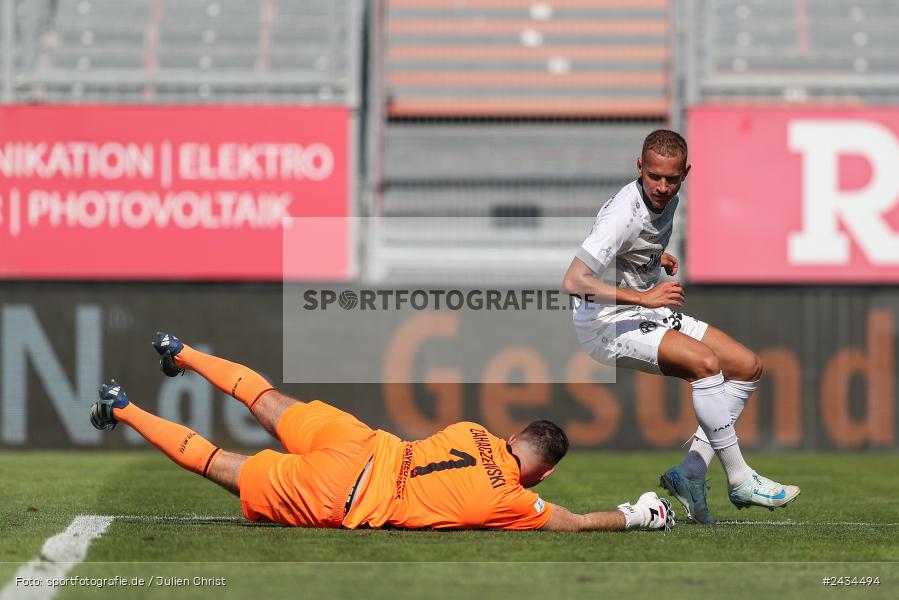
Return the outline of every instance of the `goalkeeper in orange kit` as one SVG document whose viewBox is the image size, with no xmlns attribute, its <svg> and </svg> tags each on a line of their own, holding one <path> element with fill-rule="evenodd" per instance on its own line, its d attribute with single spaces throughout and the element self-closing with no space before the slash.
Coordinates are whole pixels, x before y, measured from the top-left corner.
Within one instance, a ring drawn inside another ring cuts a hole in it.
<svg viewBox="0 0 899 600">
<path fill-rule="evenodd" d="M 529 489 L 550 475 L 569 447 L 567 437 L 559 427 L 548 421 L 535 421 L 507 440 L 496 437 L 476 422 L 459 422 L 423 440 L 407 442 L 385 431 L 372 429 L 351 415 L 319 401 L 302 402 L 277 392 L 264 378 L 248 367 L 197 351 L 170 334 L 158 333 L 153 345 L 161 357 L 162 371 L 172 377 L 186 370 L 196 371 L 217 387 L 245 404 L 261 425 L 281 442 L 287 454 L 266 449 L 251 457 L 222 450 L 188 428 L 143 411 L 128 399 L 123 388 L 114 381 L 100 388 L 100 400 L 91 407 L 91 422 L 97 429 L 111 429 L 120 421 L 129 425 L 179 465 L 217 483 L 239 496 L 244 516 L 253 522 L 274 522 L 292 526 L 334 528 L 370 527 L 500 529 L 567 531 L 615 531 L 629 529 L 668 529 L 676 523 L 669 502 L 648 491 L 637 502 L 621 504 L 614 510 L 578 514 L 543 500 Z"/>
</svg>

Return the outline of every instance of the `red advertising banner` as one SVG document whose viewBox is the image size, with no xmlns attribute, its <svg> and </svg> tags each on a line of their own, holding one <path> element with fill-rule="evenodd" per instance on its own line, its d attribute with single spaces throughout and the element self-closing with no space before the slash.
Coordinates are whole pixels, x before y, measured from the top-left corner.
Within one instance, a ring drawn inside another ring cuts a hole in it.
<svg viewBox="0 0 899 600">
<path fill-rule="evenodd" d="M 700 107 L 689 112 L 688 137 L 692 170 L 689 177 L 687 249 L 689 278 L 693 281 L 713 283 L 744 282 L 899 283 L 899 109 L 855 109 Z"/>
<path fill-rule="evenodd" d="M 347 279 L 350 275 L 348 227 L 317 239 L 306 260 L 291 260 L 287 271 L 282 271 L 282 229 L 307 217 L 350 217 L 350 111 L 344 108 L 238 107 L 17 106 L 0 108 L 0 278 L 225 279 Z M 341 257 L 325 273 L 315 261 L 315 254 Z"/>
</svg>

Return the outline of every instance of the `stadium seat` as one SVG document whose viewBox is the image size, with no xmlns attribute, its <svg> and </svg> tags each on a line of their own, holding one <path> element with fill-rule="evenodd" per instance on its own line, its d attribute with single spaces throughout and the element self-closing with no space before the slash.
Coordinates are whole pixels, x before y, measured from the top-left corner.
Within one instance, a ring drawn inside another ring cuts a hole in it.
<svg viewBox="0 0 899 600">
<path fill-rule="evenodd" d="M 783 2 L 775 0 L 719 0 L 704 4 L 693 25 L 697 31 L 705 31 L 707 43 L 696 51 L 705 56 L 696 74 L 703 98 L 724 98 L 771 97 L 793 101 L 813 100 L 817 97 L 875 101 L 891 90 L 895 102 L 895 83 L 891 81 L 899 67 L 899 42 L 895 33 L 899 20 L 894 3 L 877 0 L 856 0 L 844 2 Z"/>
<path fill-rule="evenodd" d="M 43 12 L 23 22 L 32 24 L 36 60 L 23 74 L 23 93 L 35 99 L 62 101 L 72 100 L 193 102 L 238 101 L 284 101 L 358 103 L 361 78 L 355 76 L 361 56 L 361 0 L 57 0 L 19 0 L 20 11 Z M 28 37 L 20 32 L 21 46 L 24 54 Z"/>
</svg>

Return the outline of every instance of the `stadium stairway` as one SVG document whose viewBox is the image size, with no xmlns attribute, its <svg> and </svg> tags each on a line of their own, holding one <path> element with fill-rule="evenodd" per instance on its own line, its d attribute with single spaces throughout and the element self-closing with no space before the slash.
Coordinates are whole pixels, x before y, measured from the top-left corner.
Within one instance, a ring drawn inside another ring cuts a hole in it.
<svg viewBox="0 0 899 600">
<path fill-rule="evenodd" d="M 668 115 L 669 0 L 557 0 L 538 2 L 531 0 L 388 0 L 386 70 L 389 115 L 393 117 L 475 116 L 510 117 L 587 117 L 664 118 Z"/>
<path fill-rule="evenodd" d="M 373 214 L 379 215 L 368 274 L 375 281 L 396 283 L 426 280 L 475 285 L 538 285 L 556 288 L 600 206 L 635 174 L 635 160 L 645 133 L 664 124 L 668 118 L 669 2 L 665 0 L 560 0 L 541 2 L 522 0 L 387 0 L 383 64 L 386 111 L 383 175 Z"/>
</svg>

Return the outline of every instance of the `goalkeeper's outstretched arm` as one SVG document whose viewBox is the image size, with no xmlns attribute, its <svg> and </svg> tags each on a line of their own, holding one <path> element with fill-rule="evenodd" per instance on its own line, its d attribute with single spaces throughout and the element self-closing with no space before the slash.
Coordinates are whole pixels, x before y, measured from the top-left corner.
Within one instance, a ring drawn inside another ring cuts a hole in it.
<svg viewBox="0 0 899 600">
<path fill-rule="evenodd" d="M 553 504 L 550 518 L 541 529 L 548 531 L 578 532 L 583 531 L 621 531 L 629 529 L 660 529 L 667 530 L 675 525 L 674 514 L 667 499 L 660 499 L 653 491 L 642 494 L 635 504 L 626 503 L 619 505 L 617 510 L 592 512 L 584 514 L 574 513 L 559 505 Z"/>
<path fill-rule="evenodd" d="M 574 513 L 559 505 L 553 504 L 550 520 L 540 529 L 550 531 L 565 531 L 569 532 L 588 531 L 623 531 L 626 527 L 626 520 L 624 514 L 618 510 L 594 512 L 583 514 Z"/>
</svg>

